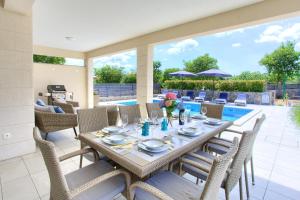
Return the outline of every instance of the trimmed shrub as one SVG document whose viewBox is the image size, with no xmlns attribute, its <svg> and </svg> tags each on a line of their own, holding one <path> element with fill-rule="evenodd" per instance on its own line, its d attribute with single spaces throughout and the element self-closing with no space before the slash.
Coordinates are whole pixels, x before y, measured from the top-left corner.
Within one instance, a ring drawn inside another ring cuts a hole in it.
<svg viewBox="0 0 300 200">
<path fill-rule="evenodd" d="M 251 92 L 262 92 L 265 90 L 266 86 L 266 82 L 262 80 L 218 80 L 220 81 L 215 81 L 215 90 L 224 91 L 232 91 Z M 193 90 L 199 90 L 203 88 L 211 90 L 213 89 L 213 81 L 211 80 L 168 80 L 163 83 L 164 88 L 171 89 Z"/>
</svg>

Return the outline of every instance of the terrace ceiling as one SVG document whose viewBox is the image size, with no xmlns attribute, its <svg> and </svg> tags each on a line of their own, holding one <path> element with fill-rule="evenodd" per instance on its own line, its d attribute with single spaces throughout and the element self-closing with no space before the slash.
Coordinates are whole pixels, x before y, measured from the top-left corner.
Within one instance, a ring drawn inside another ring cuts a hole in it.
<svg viewBox="0 0 300 200">
<path fill-rule="evenodd" d="M 35 0 L 33 8 L 33 35 L 34 45 L 38 45 L 78 51 L 87 51 L 152 32 L 194 20 L 214 15 L 260 2 L 261 0 L 170 0 L 85 0 Z M 74 37 L 74 40 L 68 40 L 64 37 Z"/>
</svg>

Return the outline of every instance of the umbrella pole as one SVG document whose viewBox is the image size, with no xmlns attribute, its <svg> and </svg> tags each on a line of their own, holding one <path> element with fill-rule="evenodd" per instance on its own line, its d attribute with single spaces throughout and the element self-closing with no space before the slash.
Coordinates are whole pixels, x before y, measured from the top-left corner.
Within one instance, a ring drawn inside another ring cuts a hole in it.
<svg viewBox="0 0 300 200">
<path fill-rule="evenodd" d="M 212 102 L 214 99 L 214 92 L 215 88 L 214 79 L 216 78 L 213 78 L 213 89 Z"/>
</svg>

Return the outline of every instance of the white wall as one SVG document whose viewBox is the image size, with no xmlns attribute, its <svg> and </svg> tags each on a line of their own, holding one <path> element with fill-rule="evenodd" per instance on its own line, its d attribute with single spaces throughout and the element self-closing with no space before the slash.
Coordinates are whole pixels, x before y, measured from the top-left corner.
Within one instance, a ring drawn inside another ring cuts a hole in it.
<svg viewBox="0 0 300 200">
<path fill-rule="evenodd" d="M 0 4 L 0 160 L 6 159 L 35 151 L 35 144 L 32 135 L 32 128 L 34 124 L 33 99 L 32 65 L 32 21 L 31 17 L 4 10 Z M 6 133 L 10 134 L 9 138 L 5 139 Z"/>
<path fill-rule="evenodd" d="M 86 82 L 86 68 L 84 67 L 73 66 L 59 65 L 46 64 L 38 63 L 34 63 L 33 66 L 34 93 L 35 100 L 42 97 L 37 96 L 39 92 L 47 92 L 47 85 L 57 84 L 61 85 L 65 85 L 67 91 L 73 92 L 74 96 L 74 101 L 79 101 L 81 108 L 87 108 L 87 98 L 86 93 L 87 95 Z M 47 98 L 41 98 L 45 100 Z"/>
</svg>

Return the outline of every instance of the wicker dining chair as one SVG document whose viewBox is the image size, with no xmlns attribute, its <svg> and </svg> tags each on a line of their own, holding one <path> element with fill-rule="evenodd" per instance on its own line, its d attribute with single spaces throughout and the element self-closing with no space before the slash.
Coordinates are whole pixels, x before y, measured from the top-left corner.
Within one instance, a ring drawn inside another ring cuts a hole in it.
<svg viewBox="0 0 300 200">
<path fill-rule="evenodd" d="M 240 197 L 241 200 L 243 199 L 242 176 L 242 171 L 244 162 L 248 153 L 251 149 L 251 145 L 252 139 L 255 135 L 253 131 L 245 131 L 242 136 L 237 153 L 234 157 L 221 186 L 225 191 L 226 200 L 229 200 L 230 193 L 237 183 L 239 183 Z M 199 169 L 192 164 L 196 163 L 202 165 L 209 168 L 209 163 L 203 161 L 202 157 L 205 157 L 205 159 L 213 161 L 214 157 L 213 155 L 203 151 L 198 151 L 189 153 L 183 157 L 180 166 L 180 174 L 182 174 L 182 171 L 186 172 L 194 176 L 198 179 L 207 180 L 208 173 L 204 171 Z"/>
<path fill-rule="evenodd" d="M 85 109 L 81 109 L 76 112 L 78 112 L 78 116 L 79 134 L 84 134 L 86 133 L 98 131 L 109 125 L 108 122 L 108 118 L 107 111 L 106 107 L 96 107 L 98 108 Z M 82 149 L 87 147 L 87 145 L 86 144 L 81 141 L 80 140 L 81 148 Z M 82 167 L 82 163 L 83 157 L 84 156 L 80 155 L 80 167 Z M 87 155 L 86 158 L 90 160 L 90 156 Z"/>
<path fill-rule="evenodd" d="M 141 118 L 141 116 L 139 104 L 135 104 L 137 105 L 121 106 L 119 106 L 119 111 L 121 120 L 127 113 L 128 119 L 128 124 L 133 124 L 135 122 L 135 118 Z"/>
<path fill-rule="evenodd" d="M 109 126 L 113 126 L 117 125 L 119 118 L 119 113 L 118 106 L 116 105 L 98 105 L 100 106 L 96 106 L 96 108 L 101 108 L 105 107 L 107 110 L 108 122 Z"/>
<path fill-rule="evenodd" d="M 56 153 L 54 144 L 48 141 L 42 140 L 38 128 L 34 127 L 33 136 L 40 149 L 45 162 L 50 180 L 50 200 L 79 200 L 102 199 L 113 199 L 117 195 L 123 192 L 127 197 L 130 183 L 130 175 L 125 171 L 120 169 L 116 170 L 110 164 L 103 160 L 97 160 L 94 163 L 64 175 L 61 169 L 59 162 L 72 158 L 72 157 L 84 154 L 88 152 L 94 152 L 94 150 L 90 148 L 83 149 L 58 157 Z"/>
<path fill-rule="evenodd" d="M 161 172 L 155 175 L 150 178 L 145 182 L 136 182 L 130 186 L 130 200 L 152 200 L 156 199 L 167 200 L 194 200 L 198 199 L 203 200 L 218 200 L 218 193 L 219 189 L 229 165 L 233 157 L 236 153 L 238 148 L 238 139 L 236 138 L 234 143 L 231 147 L 227 154 L 217 157 L 211 162 L 211 168 L 208 169 L 197 164 L 195 166 L 199 167 L 199 170 L 206 170 L 209 174 L 206 182 L 204 187 L 200 187 L 188 180 L 172 172 L 168 171 Z"/>
<path fill-rule="evenodd" d="M 207 111 L 206 116 L 210 118 L 222 119 L 222 117 L 224 106 L 223 104 L 219 104 L 207 103 L 203 103 L 202 102 L 201 107 L 206 107 L 207 109 Z M 201 110 L 200 111 L 201 113 Z"/>
<path fill-rule="evenodd" d="M 146 103 L 146 106 L 148 117 L 151 118 L 151 114 L 154 110 L 155 111 L 158 113 L 158 118 L 160 118 L 164 117 L 163 115 L 163 111 L 160 107 L 159 103 Z"/>
<path fill-rule="evenodd" d="M 244 170 L 245 182 L 247 197 L 249 198 L 250 196 L 248 182 L 247 166 L 248 162 L 250 162 L 252 181 L 252 185 L 256 184 L 255 183 L 254 172 L 253 153 L 253 149 L 256 137 L 266 117 L 263 113 L 259 118 L 257 118 L 253 127 L 252 131 L 254 132 L 254 136 L 251 141 L 250 145 L 250 149 L 246 157 L 244 165 Z M 228 151 L 228 147 L 231 145 L 232 141 L 226 139 L 213 137 L 215 138 L 210 139 L 206 145 L 206 148 L 210 151 L 220 154 L 224 154 Z M 233 132 L 238 134 L 242 134 L 244 133 L 236 130 L 225 130 L 228 132 Z"/>
</svg>

